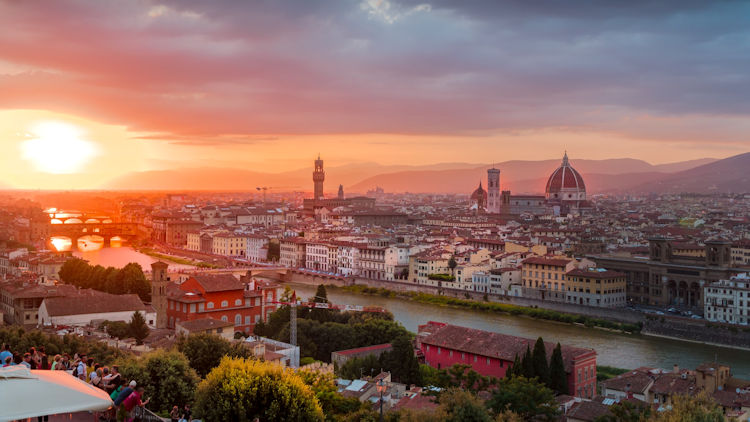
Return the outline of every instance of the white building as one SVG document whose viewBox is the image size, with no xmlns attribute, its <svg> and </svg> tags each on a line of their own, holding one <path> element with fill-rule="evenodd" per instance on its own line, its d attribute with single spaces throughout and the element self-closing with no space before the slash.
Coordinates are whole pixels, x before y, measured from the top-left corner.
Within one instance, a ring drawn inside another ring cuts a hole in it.
<svg viewBox="0 0 750 422">
<path fill-rule="evenodd" d="M 351 244 L 338 244 L 337 257 L 338 273 L 345 276 L 354 276 L 359 275 L 359 249 L 363 245 Z"/>
<path fill-rule="evenodd" d="M 336 267 L 331 268 L 329 265 L 329 248 L 327 244 L 323 242 L 307 242 L 305 249 L 305 268 L 311 270 L 327 272 L 336 272 Z"/>
<path fill-rule="evenodd" d="M 297 268 L 304 267 L 305 263 L 306 243 L 303 237 L 289 237 L 280 240 L 280 259 L 279 263 L 283 266 L 290 268 Z"/>
<path fill-rule="evenodd" d="M 256 234 L 246 235 L 246 259 L 252 262 L 259 262 L 266 261 L 268 257 L 268 251 L 269 239 L 267 236 Z"/>
<path fill-rule="evenodd" d="M 405 269 L 408 277 L 409 259 L 412 252 L 412 247 L 408 245 L 391 245 L 385 249 L 384 263 L 385 267 L 385 280 L 392 281 L 401 277 L 402 273 Z"/>
<path fill-rule="evenodd" d="M 149 327 L 155 328 L 156 312 L 153 307 L 144 304 L 138 296 L 134 294 L 116 295 L 93 291 L 88 291 L 74 296 L 44 298 L 39 309 L 39 324 L 45 326 L 57 326 L 61 325 L 72 326 L 82 326 L 89 325 L 96 320 L 120 321 L 129 322 L 136 311 L 141 313 Z"/>
<path fill-rule="evenodd" d="M 706 320 L 714 322 L 721 322 L 733 324 L 748 325 L 750 318 L 750 274 L 744 273 L 733 277 L 729 280 L 721 280 L 710 284 L 704 287 L 704 315 Z"/>
<path fill-rule="evenodd" d="M 381 280 L 386 279 L 385 266 L 385 253 L 386 249 L 382 247 L 367 246 L 369 247 L 365 247 L 359 248 L 359 275 L 366 278 Z"/>
<path fill-rule="evenodd" d="M 521 271 L 519 268 L 509 267 L 510 268 L 494 269 L 487 271 L 483 271 L 472 273 L 472 282 L 473 290 L 477 292 L 501 295 L 511 295 L 511 286 L 514 284 L 520 284 L 521 280 Z"/>
</svg>

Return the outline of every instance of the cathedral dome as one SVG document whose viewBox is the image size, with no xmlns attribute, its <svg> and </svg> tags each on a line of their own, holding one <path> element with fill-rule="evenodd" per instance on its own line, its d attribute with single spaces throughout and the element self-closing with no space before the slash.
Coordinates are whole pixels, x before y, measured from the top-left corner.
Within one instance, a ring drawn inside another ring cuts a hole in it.
<svg viewBox="0 0 750 422">
<path fill-rule="evenodd" d="M 478 188 L 472 192 L 471 199 L 472 204 L 476 204 L 477 208 L 486 208 L 487 200 L 487 192 L 484 190 L 480 181 Z"/>
<path fill-rule="evenodd" d="M 547 182 L 545 190 L 545 195 L 548 200 L 569 201 L 586 201 L 586 188 L 582 177 L 569 163 L 567 153 L 563 157 L 562 165 L 551 174 Z"/>
</svg>

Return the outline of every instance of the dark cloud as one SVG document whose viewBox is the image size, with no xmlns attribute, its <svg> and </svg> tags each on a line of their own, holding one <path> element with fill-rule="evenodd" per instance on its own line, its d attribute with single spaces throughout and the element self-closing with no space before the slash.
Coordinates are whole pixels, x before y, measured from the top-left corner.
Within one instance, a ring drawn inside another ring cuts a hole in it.
<svg viewBox="0 0 750 422">
<path fill-rule="evenodd" d="M 0 60 L 32 67 L 38 71 L 0 76 L 0 108 L 59 108 L 127 126 L 134 130 L 175 134 L 169 141 L 196 146 L 256 142 L 267 134 L 382 132 L 417 134 L 478 134 L 541 128 L 581 128 L 642 137 L 662 137 L 671 129 L 674 137 L 709 139 L 713 127 L 727 140 L 743 139 L 750 110 L 750 3 L 731 1 L 476 1 L 233 1 L 170 0 L 129 2 L 59 1 L 40 4 L 0 1 L 0 24 L 10 36 L 0 37 Z M 636 128 L 626 123 L 644 115 L 701 120 L 704 124 L 682 132 L 677 123 L 652 120 Z"/>
</svg>

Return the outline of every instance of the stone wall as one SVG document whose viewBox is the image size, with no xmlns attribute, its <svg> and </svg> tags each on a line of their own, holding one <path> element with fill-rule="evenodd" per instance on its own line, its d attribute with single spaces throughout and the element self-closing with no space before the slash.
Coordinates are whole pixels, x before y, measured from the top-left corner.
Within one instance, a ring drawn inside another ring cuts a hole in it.
<svg viewBox="0 0 750 422">
<path fill-rule="evenodd" d="M 737 327 L 726 325 L 711 323 L 704 320 L 694 320 L 664 316 L 649 316 L 646 321 L 643 328 L 642 333 L 648 335 L 654 335 L 672 337 L 680 339 L 745 348 L 750 348 L 750 328 L 746 327 Z"/>
</svg>

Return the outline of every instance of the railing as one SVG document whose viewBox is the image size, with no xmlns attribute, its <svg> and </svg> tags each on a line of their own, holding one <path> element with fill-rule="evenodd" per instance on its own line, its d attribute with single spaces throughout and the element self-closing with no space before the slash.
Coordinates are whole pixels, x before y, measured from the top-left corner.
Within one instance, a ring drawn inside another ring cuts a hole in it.
<svg viewBox="0 0 750 422">
<path fill-rule="evenodd" d="M 155 413 L 144 407 L 142 408 L 143 412 L 141 420 L 145 422 L 164 422 L 170 420 L 167 418 L 163 418 L 155 414 Z"/>
</svg>

